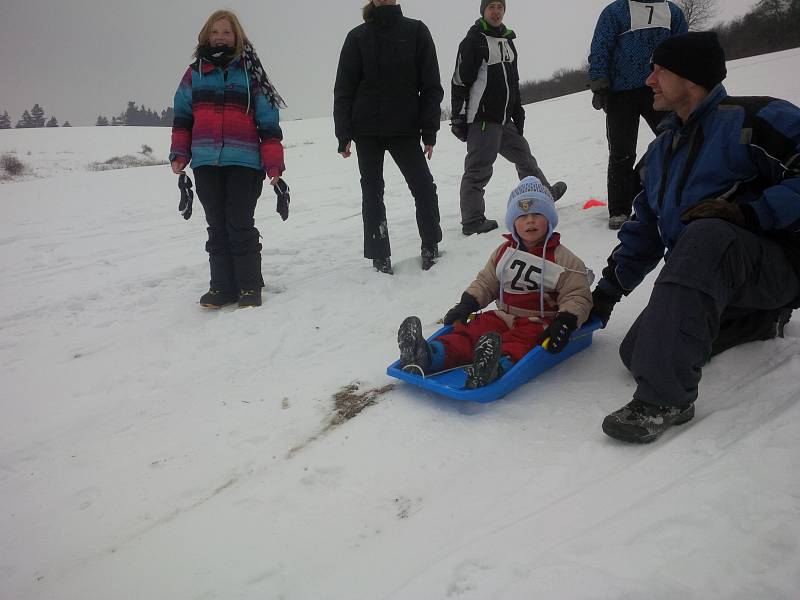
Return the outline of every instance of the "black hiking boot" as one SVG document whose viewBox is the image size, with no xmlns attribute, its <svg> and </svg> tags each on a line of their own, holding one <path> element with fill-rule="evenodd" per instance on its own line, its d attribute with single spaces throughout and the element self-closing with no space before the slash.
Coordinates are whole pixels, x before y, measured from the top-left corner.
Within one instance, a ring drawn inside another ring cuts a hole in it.
<svg viewBox="0 0 800 600">
<path fill-rule="evenodd" d="M 611 437 L 625 442 L 645 444 L 655 441 L 671 426 L 684 424 L 694 418 L 695 410 L 693 403 L 684 408 L 670 407 L 661 407 L 634 399 L 622 408 L 612 413 L 605 418 L 602 425 L 603 431 Z"/>
<path fill-rule="evenodd" d="M 238 305 L 243 308 L 248 307 L 258 307 L 262 305 L 261 289 L 256 289 L 254 290 L 240 290 L 238 298 Z"/>
<path fill-rule="evenodd" d="M 391 260 L 388 256 L 387 258 L 377 259 L 373 259 L 373 267 L 379 272 L 387 274 L 393 275 L 394 273 L 391 262 Z"/>
<path fill-rule="evenodd" d="M 409 316 L 401 324 L 398 330 L 398 344 L 400 351 L 400 367 L 404 370 L 417 370 L 413 367 L 419 368 L 424 373 L 428 372 L 431 362 L 431 351 L 429 346 L 422 333 L 422 326 L 419 318 L 415 316 Z"/>
<path fill-rule="evenodd" d="M 501 340 L 500 335 L 494 332 L 490 332 L 481 336 L 478 340 L 475 347 L 473 364 L 465 369 L 467 373 L 467 377 L 465 385 L 466 389 L 473 389 L 485 386 L 491 383 L 497 379 L 502 375 L 502 370 L 500 365 L 501 351 Z"/>
<path fill-rule="evenodd" d="M 217 309 L 232 303 L 236 301 L 236 293 L 211 288 L 209 291 L 202 295 L 199 301 L 200 305 L 205 308 Z"/>
<path fill-rule="evenodd" d="M 421 250 L 421 266 L 422 270 L 427 271 L 436 263 L 435 259 L 439 257 L 438 245 L 436 244 L 430 246 L 422 245 Z"/>
<path fill-rule="evenodd" d="M 482 219 L 468 223 L 462 225 L 462 233 L 467 236 L 474 234 L 486 233 L 498 228 L 497 222 L 493 220 L 482 218 Z"/>
<path fill-rule="evenodd" d="M 554 201 L 558 201 L 562 197 L 563 197 L 568 187 L 566 183 L 562 181 L 558 181 L 550 187 L 550 191 Z"/>
</svg>

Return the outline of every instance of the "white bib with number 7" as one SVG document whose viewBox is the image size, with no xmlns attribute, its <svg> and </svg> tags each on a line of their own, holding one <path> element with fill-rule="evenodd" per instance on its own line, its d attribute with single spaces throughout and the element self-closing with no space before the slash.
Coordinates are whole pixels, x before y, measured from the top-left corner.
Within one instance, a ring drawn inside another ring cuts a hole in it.
<svg viewBox="0 0 800 600">
<path fill-rule="evenodd" d="M 545 292 L 549 292 L 555 290 L 560 276 L 566 269 L 557 264 L 524 251 L 508 248 L 496 266 L 496 273 L 502 285 L 504 294 L 524 294 L 539 291 L 542 283 L 542 274 Z"/>
<path fill-rule="evenodd" d="M 671 29 L 671 13 L 668 2 L 652 3 L 645 3 L 629 0 L 629 5 L 631 20 L 631 27 L 630 31 L 653 28 L 662 28 Z"/>
</svg>

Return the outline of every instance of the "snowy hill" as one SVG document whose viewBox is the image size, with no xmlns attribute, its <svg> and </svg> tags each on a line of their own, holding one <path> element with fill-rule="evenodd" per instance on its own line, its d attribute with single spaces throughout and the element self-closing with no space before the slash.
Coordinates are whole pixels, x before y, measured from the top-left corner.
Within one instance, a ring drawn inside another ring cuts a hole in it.
<svg viewBox="0 0 800 600">
<path fill-rule="evenodd" d="M 0 365 L 0 497 L 0 599 L 5 600 L 220 600 L 655 599 L 796 599 L 800 588 L 800 323 L 790 322 L 785 339 L 739 347 L 716 358 L 705 370 L 695 420 L 647 448 L 621 445 L 603 435 L 601 418 L 630 399 L 634 384 L 617 358 L 618 343 L 647 300 L 653 277 L 620 305 L 592 348 L 493 405 L 473 406 L 443 400 L 390 380 L 383 372 L 396 355 L 396 328 L 404 316 L 417 313 L 430 334 L 498 243 L 498 236 L 461 236 L 457 198 L 465 147 L 443 130 L 432 163 L 440 197 L 445 254 L 432 271 L 422 273 L 412 201 L 399 173 L 387 158 L 387 202 L 396 276 L 378 275 L 361 255 L 360 189 L 356 162 L 338 157 L 330 118 L 285 123 L 288 181 L 292 188 L 291 217 L 281 223 L 271 191 L 264 194 L 255 215 L 264 243 L 265 303 L 260 309 L 203 311 L 196 303 L 208 280 L 202 208 L 186 223 L 177 213 L 177 181 L 166 166 L 90 173 L 84 165 L 149 145 L 163 159 L 170 143 L 168 130 L 125 128 L 48 129 L 0 131 L 0 153 L 13 151 L 33 169 L 27 181 L 0 185 Z M 563 242 L 599 272 L 615 242 L 603 209 L 580 210 L 587 198 L 605 198 L 606 139 L 603 119 L 584 93 L 528 106 L 527 135 L 548 178 L 566 180 L 571 188 L 559 205 Z M 800 104 L 800 49 L 731 63 L 727 89 L 734 95 L 775 95 Z M 516 172 L 500 159 L 487 195 L 488 217 L 501 219 Z M 374 390 L 374 404 L 349 421 L 337 422 L 334 395 L 342 398 Z M 642 131 L 642 150 L 652 136 Z"/>
</svg>

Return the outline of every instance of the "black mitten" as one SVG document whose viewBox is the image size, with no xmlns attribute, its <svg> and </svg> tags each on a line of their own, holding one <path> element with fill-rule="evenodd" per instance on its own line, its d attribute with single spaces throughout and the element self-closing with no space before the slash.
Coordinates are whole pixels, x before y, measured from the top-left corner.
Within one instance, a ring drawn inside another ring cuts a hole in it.
<svg viewBox="0 0 800 600">
<path fill-rule="evenodd" d="M 279 178 L 277 182 L 273 187 L 277 197 L 277 204 L 276 211 L 281 217 L 283 221 L 287 220 L 289 216 L 290 191 L 289 187 L 284 180 Z"/>
<path fill-rule="evenodd" d="M 178 210 L 185 220 L 190 219 L 192 212 L 193 195 L 192 186 L 192 181 L 186 173 L 182 172 L 179 176 L 178 185 L 181 193 Z"/>
<path fill-rule="evenodd" d="M 442 322 L 446 325 L 451 325 L 458 321 L 466 324 L 469 316 L 481 308 L 476 298 L 474 298 L 471 294 L 464 292 L 461 297 L 460 302 L 447 312 Z"/>
<path fill-rule="evenodd" d="M 557 354 L 561 352 L 569 342 L 571 334 L 577 329 L 577 316 L 567 312 L 559 312 L 551 323 L 543 332 L 539 340 L 550 354 Z"/>
</svg>

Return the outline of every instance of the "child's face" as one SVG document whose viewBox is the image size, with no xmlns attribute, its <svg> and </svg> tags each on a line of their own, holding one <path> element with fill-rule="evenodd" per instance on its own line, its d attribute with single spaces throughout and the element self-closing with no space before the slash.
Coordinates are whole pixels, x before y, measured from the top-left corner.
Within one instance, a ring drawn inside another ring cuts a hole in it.
<svg viewBox="0 0 800 600">
<path fill-rule="evenodd" d="M 545 239 L 547 235 L 549 226 L 548 220 L 542 214 L 536 213 L 528 213 L 517 218 L 514 223 L 517 236 L 524 243 L 526 247 L 531 248 L 541 244 Z"/>
<path fill-rule="evenodd" d="M 236 37 L 231 23 L 226 19 L 221 19 L 214 22 L 209 36 L 209 46 L 214 47 L 222 46 L 233 47 L 236 45 Z"/>
</svg>

